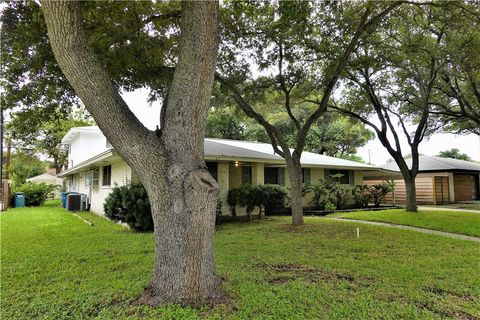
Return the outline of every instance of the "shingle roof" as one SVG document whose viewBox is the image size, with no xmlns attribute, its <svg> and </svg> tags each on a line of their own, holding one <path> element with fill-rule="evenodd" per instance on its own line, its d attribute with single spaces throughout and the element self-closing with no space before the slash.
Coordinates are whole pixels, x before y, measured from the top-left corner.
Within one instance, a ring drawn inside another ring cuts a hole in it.
<svg viewBox="0 0 480 320">
<path fill-rule="evenodd" d="M 282 157 L 275 153 L 271 144 L 265 143 L 225 139 L 205 138 L 205 155 L 208 156 L 215 155 L 213 156 L 234 157 L 256 158 L 268 160 L 277 160 L 284 161 Z M 303 151 L 301 159 L 301 165 L 308 165 L 345 168 L 370 169 L 371 170 L 378 169 L 377 167 L 362 163 L 323 155 Z"/>
<path fill-rule="evenodd" d="M 420 155 L 419 158 L 419 171 L 450 171 L 455 170 L 476 171 L 480 171 L 480 164 L 478 163 L 450 158 L 445 158 L 441 157 Z M 393 161 L 382 166 L 383 169 L 398 171 L 399 169 L 396 163 Z M 406 159 L 406 161 L 408 166 L 411 167 L 412 161 L 411 157 Z"/>
</svg>

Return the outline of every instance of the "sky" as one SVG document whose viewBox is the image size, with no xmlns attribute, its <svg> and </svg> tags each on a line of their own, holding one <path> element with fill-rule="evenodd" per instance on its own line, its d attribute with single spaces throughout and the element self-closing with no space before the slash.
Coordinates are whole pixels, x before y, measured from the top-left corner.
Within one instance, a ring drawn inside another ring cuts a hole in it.
<svg viewBox="0 0 480 320">
<path fill-rule="evenodd" d="M 461 153 L 465 153 L 470 156 L 473 160 L 480 161 L 480 136 L 472 134 L 466 135 L 459 135 L 439 133 L 431 136 L 428 140 L 424 140 L 420 145 L 419 150 L 421 154 L 433 156 L 444 150 L 455 148 L 459 149 Z M 123 93 L 122 95 L 132 111 L 146 127 L 153 130 L 159 125 L 160 111 L 160 104 L 158 101 L 150 105 L 147 101 L 148 90 L 144 89 L 140 89 L 133 92 Z M 359 149 L 357 154 L 363 158 L 366 162 L 370 162 L 375 165 L 381 165 L 386 163 L 391 157 L 376 137 L 365 146 Z M 402 149 L 404 154 L 409 154 L 409 148 L 406 141 L 402 141 Z"/>
</svg>

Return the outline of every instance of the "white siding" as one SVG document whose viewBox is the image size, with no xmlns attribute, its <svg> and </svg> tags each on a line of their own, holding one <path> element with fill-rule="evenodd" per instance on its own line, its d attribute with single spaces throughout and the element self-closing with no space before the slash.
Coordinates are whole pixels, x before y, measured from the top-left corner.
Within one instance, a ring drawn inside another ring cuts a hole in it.
<svg viewBox="0 0 480 320">
<path fill-rule="evenodd" d="M 69 191 L 82 193 L 88 195 L 91 204 L 90 211 L 96 214 L 103 216 L 104 214 L 104 210 L 103 206 L 106 198 L 110 193 L 112 189 L 116 185 L 121 186 L 131 181 L 131 169 L 124 161 L 120 160 L 111 164 L 112 168 L 111 175 L 111 186 L 102 186 L 102 167 L 98 168 L 100 177 L 99 186 L 89 187 L 85 186 L 85 181 L 86 171 L 83 171 L 78 174 L 74 174 L 67 178 L 68 189 Z"/>
<path fill-rule="evenodd" d="M 81 132 L 70 142 L 70 147 L 68 159 L 68 167 L 70 168 L 98 154 L 107 150 L 106 142 L 106 138 L 100 133 Z"/>
</svg>

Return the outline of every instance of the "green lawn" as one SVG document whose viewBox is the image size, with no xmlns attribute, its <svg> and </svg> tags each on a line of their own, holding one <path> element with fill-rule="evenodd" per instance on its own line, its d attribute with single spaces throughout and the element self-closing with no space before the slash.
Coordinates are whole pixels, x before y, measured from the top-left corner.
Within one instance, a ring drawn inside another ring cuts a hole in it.
<svg viewBox="0 0 480 320">
<path fill-rule="evenodd" d="M 132 232 L 86 212 L 80 215 L 93 222 L 95 226 L 90 226 L 60 208 L 46 206 L 35 209 L 13 209 L 0 215 L 1 235 L 1 319 L 194 319 L 201 318 L 224 319 L 467 319 L 480 319 L 480 249 L 478 243 L 401 230 L 312 218 L 306 218 L 306 226 L 297 229 L 289 225 L 290 218 L 277 218 L 249 223 L 226 224 L 219 227 L 216 236 L 217 271 L 224 280 L 224 288 L 231 298 L 231 304 L 210 310 L 182 308 L 174 305 L 161 308 L 130 306 L 129 302 L 140 294 L 149 283 L 153 259 L 153 234 Z M 356 239 L 355 227 L 361 227 L 361 237 Z"/>
<path fill-rule="evenodd" d="M 362 211 L 336 214 L 333 216 L 354 219 L 373 221 L 385 222 L 418 227 L 467 235 L 480 237 L 480 213 L 445 211 L 433 211 L 421 210 L 417 213 L 407 212 L 402 209 L 395 209 L 391 210 L 371 211 Z"/>
</svg>

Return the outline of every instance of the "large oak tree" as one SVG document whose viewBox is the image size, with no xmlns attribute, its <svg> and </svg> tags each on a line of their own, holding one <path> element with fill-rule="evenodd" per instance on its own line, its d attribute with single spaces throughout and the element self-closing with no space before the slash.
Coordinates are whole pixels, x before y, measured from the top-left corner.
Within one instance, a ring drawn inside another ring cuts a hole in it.
<svg viewBox="0 0 480 320">
<path fill-rule="evenodd" d="M 338 82 L 359 42 L 366 33 L 372 32 L 381 21 L 403 2 L 382 3 L 366 2 L 327 2 L 287 1 L 275 3 L 266 1 L 264 2 L 235 2 L 227 3 L 223 16 L 224 28 L 221 61 L 216 78 L 246 115 L 258 122 L 265 130 L 276 153 L 285 159 L 291 187 L 292 224 L 303 225 L 302 193 L 302 173 L 300 160 L 306 145 L 306 139 L 311 128 L 326 110 L 332 94 Z M 282 131 L 268 119 L 266 112 L 270 112 L 271 108 L 262 108 L 271 96 L 277 109 L 286 113 L 295 137 L 292 148 Z"/>
<path fill-rule="evenodd" d="M 137 302 L 153 305 L 172 303 L 196 305 L 222 300 L 223 296 L 219 280 L 215 274 L 213 246 L 215 211 L 218 194 L 218 185 L 206 169 L 203 159 L 203 144 L 206 118 L 212 88 L 218 45 L 218 2 L 182 2 L 181 35 L 178 50 L 178 59 L 172 81 L 168 89 L 168 102 L 163 106 L 161 130 L 151 131 L 145 128 L 129 109 L 87 40 L 80 3 L 75 1 L 42 1 L 41 6 L 44 15 L 53 52 L 61 70 L 102 131 L 121 156 L 137 174 L 149 194 L 154 222 L 155 250 L 155 260 L 152 283 Z"/>
</svg>

